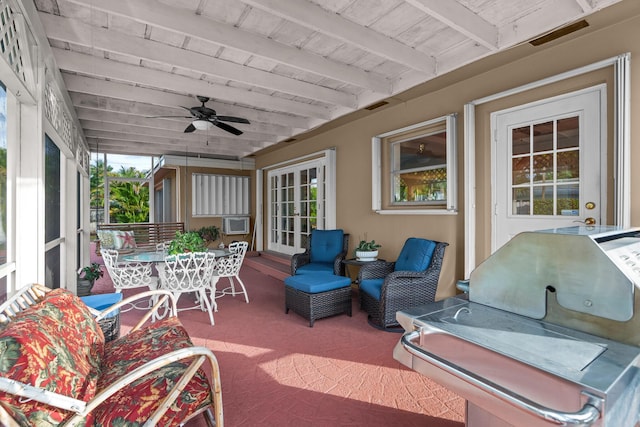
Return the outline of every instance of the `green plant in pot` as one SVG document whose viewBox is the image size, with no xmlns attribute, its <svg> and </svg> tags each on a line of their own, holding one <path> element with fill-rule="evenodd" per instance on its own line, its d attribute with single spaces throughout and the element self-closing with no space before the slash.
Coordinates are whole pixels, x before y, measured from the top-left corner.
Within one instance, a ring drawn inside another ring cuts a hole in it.
<svg viewBox="0 0 640 427">
<path fill-rule="evenodd" d="M 197 231 L 190 231 L 185 233 L 179 232 L 176 233 L 176 237 L 170 242 L 168 249 L 168 254 L 172 255 L 190 252 L 201 252 L 206 251 L 206 243 Z"/>
<path fill-rule="evenodd" d="M 220 236 L 220 229 L 214 225 L 209 226 L 204 226 L 200 228 L 197 232 L 204 241 L 206 246 L 216 241 Z"/>
<path fill-rule="evenodd" d="M 356 258 L 360 261 L 372 261 L 377 259 L 378 250 L 382 245 L 376 243 L 375 240 L 367 241 L 362 239 L 354 251 Z"/>
<path fill-rule="evenodd" d="M 87 266 L 83 267 L 78 270 L 77 283 L 77 296 L 85 296 L 90 295 L 92 289 L 94 285 L 96 280 L 103 277 L 104 273 L 102 269 L 100 264 L 94 262 Z"/>
</svg>

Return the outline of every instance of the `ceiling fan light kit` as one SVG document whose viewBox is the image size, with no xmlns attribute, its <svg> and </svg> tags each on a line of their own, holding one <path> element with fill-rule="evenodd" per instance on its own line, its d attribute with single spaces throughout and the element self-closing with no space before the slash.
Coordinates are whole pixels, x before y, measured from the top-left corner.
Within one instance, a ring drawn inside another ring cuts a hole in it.
<svg viewBox="0 0 640 427">
<path fill-rule="evenodd" d="M 214 125 L 210 121 L 199 119 L 198 120 L 194 120 L 192 123 L 196 130 L 201 130 L 203 131 L 212 129 Z"/>
<path fill-rule="evenodd" d="M 191 107 L 180 106 L 189 112 L 190 116 L 155 116 L 155 118 L 169 118 L 174 117 L 189 118 L 193 121 L 185 128 L 184 133 L 190 133 L 196 130 L 206 131 L 211 129 L 215 126 L 227 132 L 237 135 L 242 135 L 242 131 L 224 122 L 229 122 L 245 124 L 250 124 L 249 120 L 239 117 L 218 115 L 216 111 L 204 105 L 211 99 L 209 97 L 201 96 L 196 96 L 202 105 Z"/>
</svg>

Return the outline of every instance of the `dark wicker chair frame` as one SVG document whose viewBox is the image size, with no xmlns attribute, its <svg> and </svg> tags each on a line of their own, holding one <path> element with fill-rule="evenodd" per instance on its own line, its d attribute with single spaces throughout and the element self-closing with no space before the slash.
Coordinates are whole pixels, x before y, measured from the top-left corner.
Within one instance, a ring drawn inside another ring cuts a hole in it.
<svg viewBox="0 0 640 427">
<path fill-rule="evenodd" d="M 395 262 L 374 261 L 361 266 L 358 277 L 358 283 L 366 279 L 385 278 L 381 291 L 381 297 L 379 301 L 364 292 L 359 292 L 360 304 L 361 309 L 366 311 L 369 316 L 369 322 L 376 327 L 387 330 L 402 331 L 396 319 L 396 312 L 405 309 L 434 302 L 445 250 L 449 243 L 437 242 L 429 267 L 424 271 L 417 272 L 411 271 L 394 271 Z"/>
<path fill-rule="evenodd" d="M 306 245 L 305 252 L 292 255 L 291 262 L 291 275 L 295 275 L 298 268 L 302 266 L 310 263 L 310 256 L 311 234 L 308 237 Z M 345 259 L 348 252 L 349 234 L 345 233 L 343 236 L 343 251 L 334 259 L 334 275 L 345 276 L 345 266 L 342 261 Z"/>
</svg>

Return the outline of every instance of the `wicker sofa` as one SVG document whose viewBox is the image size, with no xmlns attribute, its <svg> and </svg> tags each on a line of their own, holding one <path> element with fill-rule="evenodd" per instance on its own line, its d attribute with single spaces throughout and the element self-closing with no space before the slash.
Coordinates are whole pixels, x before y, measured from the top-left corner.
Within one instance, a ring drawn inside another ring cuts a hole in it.
<svg viewBox="0 0 640 427">
<path fill-rule="evenodd" d="M 176 425 L 203 413 L 209 425 L 223 426 L 221 394 L 218 365 L 215 356 L 208 349 L 194 346 L 176 315 L 149 324 L 153 312 L 169 300 L 175 314 L 175 299 L 166 290 L 148 291 L 133 296 L 100 312 L 90 309 L 78 297 L 63 289 L 50 290 L 37 284 L 23 289 L 0 307 L 0 400 L 0 425 L 25 426 L 37 425 L 58 426 Z M 124 305 L 151 296 L 156 303 L 126 335 L 106 343 L 98 322 Z M 208 379 L 204 369 L 205 362 L 209 365 L 212 381 Z"/>
</svg>

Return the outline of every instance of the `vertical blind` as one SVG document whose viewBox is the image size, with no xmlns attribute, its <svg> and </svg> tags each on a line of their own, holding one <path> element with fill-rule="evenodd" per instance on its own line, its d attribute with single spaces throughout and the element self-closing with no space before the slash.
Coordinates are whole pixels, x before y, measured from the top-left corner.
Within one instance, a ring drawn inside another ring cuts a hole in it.
<svg viewBox="0 0 640 427">
<path fill-rule="evenodd" d="M 245 176 L 213 175 L 211 174 L 192 174 L 192 216 L 199 216 L 249 215 L 250 211 L 249 200 L 250 196 L 249 177 Z"/>
</svg>

